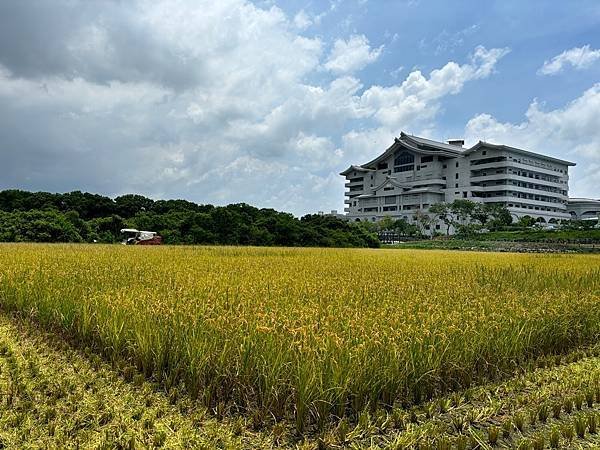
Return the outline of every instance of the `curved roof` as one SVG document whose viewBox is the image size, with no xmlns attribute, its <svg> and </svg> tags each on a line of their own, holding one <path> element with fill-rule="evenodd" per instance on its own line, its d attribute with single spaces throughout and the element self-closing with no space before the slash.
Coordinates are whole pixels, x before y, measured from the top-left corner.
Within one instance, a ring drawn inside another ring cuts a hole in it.
<svg viewBox="0 0 600 450">
<path fill-rule="evenodd" d="M 376 165 L 381 161 L 387 158 L 398 149 L 403 148 L 424 155 L 438 155 L 452 158 L 463 157 L 483 147 L 510 151 L 526 155 L 543 159 L 570 166 L 576 165 L 576 163 L 505 145 L 492 144 L 484 141 L 480 141 L 471 148 L 465 149 L 460 146 L 445 143 L 411 135 L 401 132 L 399 137 L 394 138 L 394 143 L 390 146 L 381 154 L 367 163 L 359 165 L 352 165 L 347 169 L 340 173 L 340 175 L 346 175 L 352 171 L 372 171 L 376 170 Z"/>
<path fill-rule="evenodd" d="M 482 147 L 490 148 L 495 149 L 506 150 L 530 156 L 534 157 L 541 158 L 551 161 L 570 166 L 575 166 L 576 163 L 569 161 L 556 158 L 541 154 L 510 146 L 499 144 L 492 144 L 484 141 L 480 141 L 469 149 L 465 150 L 465 154 L 469 154 L 477 150 Z"/>
<path fill-rule="evenodd" d="M 354 171 L 359 171 L 366 172 L 373 171 L 373 169 L 369 169 L 365 167 L 354 165 L 352 165 L 340 173 L 340 175 L 346 175 L 351 172 Z"/>
<path fill-rule="evenodd" d="M 463 148 L 459 146 L 440 142 L 416 136 L 412 136 L 402 132 L 401 133 L 400 139 L 412 141 L 418 145 L 423 146 L 434 148 L 440 150 L 444 150 L 454 154 L 459 155 L 463 153 Z"/>
<path fill-rule="evenodd" d="M 394 143 L 381 154 L 370 161 L 359 166 L 354 165 L 339 174 L 345 175 L 352 171 L 370 171 L 375 170 L 376 164 L 389 157 L 392 153 L 401 148 L 405 148 L 419 154 L 428 155 L 438 155 L 450 157 L 460 157 L 464 154 L 460 147 L 442 143 L 419 137 L 409 135 L 401 131 L 400 137 L 394 139 Z"/>
</svg>

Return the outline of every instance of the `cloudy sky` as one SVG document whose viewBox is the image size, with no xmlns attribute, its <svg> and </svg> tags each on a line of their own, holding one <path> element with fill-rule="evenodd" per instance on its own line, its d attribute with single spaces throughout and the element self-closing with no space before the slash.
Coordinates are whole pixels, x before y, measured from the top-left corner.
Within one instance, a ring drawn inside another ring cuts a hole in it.
<svg viewBox="0 0 600 450">
<path fill-rule="evenodd" d="M 549 1 L 344 0 L 272 1 L 218 0 L 147 1 L 5 0 L 0 1 L 0 187 L 62 192 L 81 190 L 111 195 L 139 193 L 156 198 L 183 198 L 202 203 L 223 204 L 241 202 L 300 214 L 343 207 L 344 180 L 337 174 L 351 163 L 364 163 L 383 151 L 401 131 L 441 140 L 464 137 L 470 145 L 479 140 L 509 144 L 578 162 L 571 175 L 571 195 L 600 198 L 600 1 Z"/>
</svg>

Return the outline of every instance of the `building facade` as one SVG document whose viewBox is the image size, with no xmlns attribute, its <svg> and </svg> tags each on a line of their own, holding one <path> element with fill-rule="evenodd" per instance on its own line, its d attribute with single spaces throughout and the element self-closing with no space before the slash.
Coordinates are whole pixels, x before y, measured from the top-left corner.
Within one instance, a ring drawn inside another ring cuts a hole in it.
<svg viewBox="0 0 600 450">
<path fill-rule="evenodd" d="M 598 200 L 591 199 L 585 198 L 569 198 L 568 205 L 568 211 L 572 218 L 576 220 L 594 220 L 598 221 L 600 217 L 600 199 Z"/>
<path fill-rule="evenodd" d="M 391 146 L 376 158 L 362 165 L 352 165 L 340 174 L 346 178 L 345 209 L 346 217 L 351 220 L 376 221 L 386 216 L 413 221 L 416 211 L 426 212 L 431 205 L 441 202 L 451 202 L 456 199 L 466 199 L 478 202 L 501 204 L 509 210 L 514 219 L 528 215 L 545 222 L 564 220 L 572 217 L 568 210 L 568 169 L 575 163 L 512 147 L 481 142 L 470 148 L 464 148 L 464 141 L 456 140 L 443 143 L 401 133 Z"/>
</svg>

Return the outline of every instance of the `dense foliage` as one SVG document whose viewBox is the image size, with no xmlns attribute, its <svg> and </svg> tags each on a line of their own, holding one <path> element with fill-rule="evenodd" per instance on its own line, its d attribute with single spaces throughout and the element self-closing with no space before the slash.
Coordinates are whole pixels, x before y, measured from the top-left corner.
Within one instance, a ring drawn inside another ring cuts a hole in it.
<svg viewBox="0 0 600 450">
<path fill-rule="evenodd" d="M 352 224 L 332 216 L 307 215 L 299 219 L 290 214 L 268 209 L 260 209 L 244 204 L 234 204 L 222 207 L 210 205 L 200 205 L 184 200 L 154 200 L 138 195 L 124 195 L 113 199 L 99 195 L 79 192 L 60 194 L 14 190 L 0 191 L 0 242 L 116 242 L 122 239 L 119 232 L 121 228 L 130 227 L 158 232 L 167 244 L 203 244 L 283 246 L 358 247 L 376 247 L 380 244 L 375 234 L 362 224 Z"/>
<path fill-rule="evenodd" d="M 450 203 L 438 203 L 431 206 L 429 210 L 433 216 L 443 222 L 446 227 L 446 234 L 449 234 L 451 226 L 455 228 L 457 234 L 471 234 L 478 229 L 486 228 L 493 230 L 511 224 L 512 218 L 507 208 L 501 205 L 495 204 L 474 202 L 469 200 L 461 199 L 457 199 Z"/>
<path fill-rule="evenodd" d="M 533 230 L 528 229 L 524 230 L 516 230 L 498 231 L 472 236 L 471 239 L 494 241 L 527 242 L 567 243 L 594 244 L 600 243 L 600 229 L 593 229 L 575 230 L 571 229 L 549 230 Z"/>
</svg>

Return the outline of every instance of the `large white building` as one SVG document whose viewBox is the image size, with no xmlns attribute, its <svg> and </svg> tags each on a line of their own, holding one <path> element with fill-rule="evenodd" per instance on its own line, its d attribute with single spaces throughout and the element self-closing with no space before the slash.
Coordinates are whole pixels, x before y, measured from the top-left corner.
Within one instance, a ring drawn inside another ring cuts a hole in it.
<svg viewBox="0 0 600 450">
<path fill-rule="evenodd" d="M 417 209 L 426 212 L 431 205 L 441 202 L 451 202 L 456 199 L 467 199 L 479 202 L 501 204 L 509 210 L 514 219 L 528 215 L 545 222 L 567 219 L 572 217 L 568 210 L 568 168 L 576 163 L 504 145 L 497 145 L 481 141 L 470 148 L 463 148 L 464 141 L 456 140 L 443 143 L 402 133 L 391 146 L 376 158 L 362 165 L 352 165 L 340 174 L 346 178 L 345 214 L 348 219 L 376 221 L 385 216 L 412 220 Z"/>
</svg>

